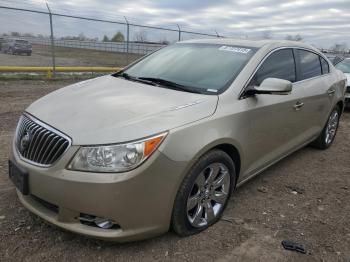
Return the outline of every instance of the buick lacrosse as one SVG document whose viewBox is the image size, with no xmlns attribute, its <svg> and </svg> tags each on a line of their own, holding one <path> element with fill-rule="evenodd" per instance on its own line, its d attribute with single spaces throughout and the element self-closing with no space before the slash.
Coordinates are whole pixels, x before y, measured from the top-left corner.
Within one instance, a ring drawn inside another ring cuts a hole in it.
<svg viewBox="0 0 350 262">
<path fill-rule="evenodd" d="M 198 233 L 219 220 L 235 188 L 284 157 L 309 144 L 321 149 L 327 149 L 334 140 L 344 105 L 345 76 L 332 65 L 324 55 L 311 46 L 297 42 L 277 41 L 249 41 L 226 39 L 182 41 L 154 52 L 117 73 L 74 84 L 58 90 L 38 100 L 28 107 L 20 118 L 16 131 L 9 163 L 9 175 L 16 187 L 19 199 L 25 207 L 48 222 L 70 231 L 98 238 L 119 241 L 133 241 L 158 235 L 172 229 L 181 236 Z"/>
</svg>

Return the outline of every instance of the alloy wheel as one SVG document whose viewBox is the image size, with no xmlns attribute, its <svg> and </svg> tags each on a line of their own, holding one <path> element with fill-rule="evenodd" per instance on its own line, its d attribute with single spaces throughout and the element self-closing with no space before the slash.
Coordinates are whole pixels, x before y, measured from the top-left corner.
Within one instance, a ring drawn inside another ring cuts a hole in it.
<svg viewBox="0 0 350 262">
<path fill-rule="evenodd" d="M 192 226 L 198 228 L 206 226 L 210 224 L 218 217 L 221 211 L 224 206 L 229 195 L 230 185 L 230 176 L 228 168 L 223 163 L 212 163 L 201 172 L 196 179 L 187 200 L 187 218 Z"/>
<path fill-rule="evenodd" d="M 334 110 L 330 116 L 327 124 L 326 131 L 325 140 L 326 144 L 331 144 L 335 136 L 337 130 L 339 119 L 339 114 L 337 110 Z"/>
</svg>

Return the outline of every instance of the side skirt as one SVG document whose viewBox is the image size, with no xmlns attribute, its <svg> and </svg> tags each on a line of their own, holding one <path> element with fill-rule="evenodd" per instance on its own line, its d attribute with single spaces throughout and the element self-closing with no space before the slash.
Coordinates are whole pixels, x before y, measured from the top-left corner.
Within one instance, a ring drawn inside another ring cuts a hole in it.
<svg viewBox="0 0 350 262">
<path fill-rule="evenodd" d="M 317 136 L 316 136 L 311 139 L 287 153 L 281 157 L 276 160 L 273 161 L 262 168 L 255 172 L 254 173 L 238 183 L 236 187 L 238 188 L 239 187 L 250 180 L 264 171 L 270 167 L 284 158 L 299 150 L 309 144 L 317 138 Z"/>
</svg>

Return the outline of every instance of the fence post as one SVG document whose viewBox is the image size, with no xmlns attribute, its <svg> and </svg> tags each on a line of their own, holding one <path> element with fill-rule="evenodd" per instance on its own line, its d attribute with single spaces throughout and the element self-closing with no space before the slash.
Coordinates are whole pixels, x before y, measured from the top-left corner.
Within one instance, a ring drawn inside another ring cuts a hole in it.
<svg viewBox="0 0 350 262">
<path fill-rule="evenodd" d="M 51 37 L 50 35 L 51 41 L 51 48 L 52 58 L 53 76 L 55 76 L 56 70 L 55 56 L 54 39 L 53 27 L 52 18 L 52 14 L 49 6 L 47 2 L 46 1 L 46 5 L 49 13 L 50 27 Z"/>
<path fill-rule="evenodd" d="M 126 17 L 127 16 L 124 16 L 125 22 L 126 20 L 127 30 L 127 36 L 126 40 L 127 56 L 127 66 L 129 63 L 129 45 L 130 29 L 130 25 Z"/>
<path fill-rule="evenodd" d="M 178 41 L 181 41 L 181 30 L 179 25 L 177 23 L 178 31 Z"/>
</svg>

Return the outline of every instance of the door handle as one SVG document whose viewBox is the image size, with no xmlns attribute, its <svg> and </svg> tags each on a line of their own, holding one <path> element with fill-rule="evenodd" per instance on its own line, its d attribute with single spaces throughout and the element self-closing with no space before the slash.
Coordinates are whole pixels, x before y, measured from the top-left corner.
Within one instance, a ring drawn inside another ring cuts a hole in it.
<svg viewBox="0 0 350 262">
<path fill-rule="evenodd" d="M 294 105 L 294 109 L 296 110 L 300 110 L 302 106 L 303 108 L 304 104 L 304 103 L 299 101 Z"/>
<path fill-rule="evenodd" d="M 329 96 L 335 95 L 333 94 L 337 91 L 334 89 L 329 89 L 327 92 Z"/>
</svg>

